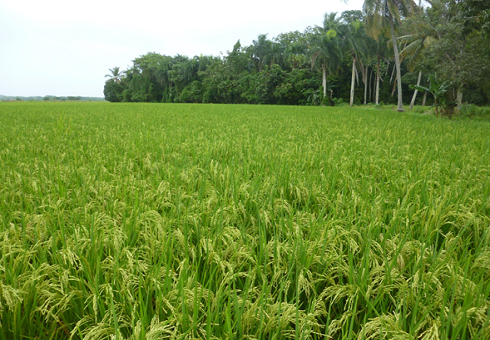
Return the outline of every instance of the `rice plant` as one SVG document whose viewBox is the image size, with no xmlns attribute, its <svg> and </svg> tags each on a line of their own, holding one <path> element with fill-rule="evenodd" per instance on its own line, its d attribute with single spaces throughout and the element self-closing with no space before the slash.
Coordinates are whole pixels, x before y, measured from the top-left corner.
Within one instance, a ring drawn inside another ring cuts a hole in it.
<svg viewBox="0 0 490 340">
<path fill-rule="evenodd" d="M 490 339 L 490 124 L 486 122 L 444 120 L 386 109 L 266 106 L 74 103 L 0 103 L 0 279 L 0 339 L 425 339 Z"/>
</svg>

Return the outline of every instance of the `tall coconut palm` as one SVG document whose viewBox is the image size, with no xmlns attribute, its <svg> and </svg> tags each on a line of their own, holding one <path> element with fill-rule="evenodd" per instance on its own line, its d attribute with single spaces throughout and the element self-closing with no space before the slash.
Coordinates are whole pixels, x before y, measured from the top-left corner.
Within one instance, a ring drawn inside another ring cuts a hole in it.
<svg viewBox="0 0 490 340">
<path fill-rule="evenodd" d="M 311 55 L 311 61 L 312 67 L 319 64 L 322 69 L 322 84 L 324 97 L 326 97 L 327 87 L 327 72 L 332 72 L 338 68 L 342 60 L 342 48 L 340 36 L 338 33 L 341 25 L 340 20 L 336 18 L 336 13 L 326 13 L 325 15 L 323 27 L 317 27 L 317 33 L 312 38 L 312 47 L 310 51 Z"/>
<path fill-rule="evenodd" d="M 111 78 L 108 80 L 112 80 L 118 83 L 120 83 L 122 75 L 122 72 L 120 71 L 120 67 L 115 67 L 111 69 L 109 69 L 110 73 L 105 75 L 106 78 Z"/>
<path fill-rule="evenodd" d="M 343 32 L 343 36 L 344 42 L 346 46 L 347 51 L 351 54 L 352 58 L 352 74 L 351 81 L 350 102 L 350 106 L 354 105 L 353 104 L 354 98 L 355 80 L 357 71 L 356 68 L 356 63 L 361 61 L 366 56 L 367 52 L 367 37 L 364 32 L 362 24 L 358 21 L 354 21 L 344 26 Z"/>
<path fill-rule="evenodd" d="M 399 52 L 397 44 L 397 38 L 395 29 L 395 25 L 400 25 L 402 17 L 406 17 L 412 13 L 416 12 L 418 8 L 416 4 L 413 0 L 365 0 L 363 7 L 363 12 L 365 13 L 366 17 L 368 32 L 374 39 L 378 39 L 380 33 L 389 33 L 392 41 L 394 54 L 397 77 L 398 103 L 398 111 L 403 111 L 400 63 Z"/>
</svg>

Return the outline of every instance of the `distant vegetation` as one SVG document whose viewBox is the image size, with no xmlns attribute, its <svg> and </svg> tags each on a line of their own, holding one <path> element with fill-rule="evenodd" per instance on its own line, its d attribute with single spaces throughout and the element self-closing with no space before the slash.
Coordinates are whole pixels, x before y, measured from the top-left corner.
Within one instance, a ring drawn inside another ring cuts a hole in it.
<svg viewBox="0 0 490 340">
<path fill-rule="evenodd" d="M 93 97 L 71 96 L 50 96 L 52 95 L 44 96 L 29 96 L 25 97 L 21 96 L 8 96 L 0 95 L 0 101 L 105 101 L 105 99 L 100 97 Z"/>
<path fill-rule="evenodd" d="M 474 0 L 433 0 L 428 8 L 419 8 L 413 0 L 365 0 L 364 11 L 347 11 L 340 14 L 326 13 L 322 25 L 307 28 L 302 32 L 297 31 L 280 34 L 271 38 L 262 34 L 249 46 L 242 46 L 239 40 L 226 54 L 217 57 L 200 55 L 192 58 L 180 55 L 173 57 L 156 53 L 148 53 L 133 60 L 133 65 L 125 70 L 117 67 L 111 68 L 104 90 L 105 99 L 112 102 L 218 103 L 278 104 L 295 105 L 336 105 L 341 103 L 358 104 L 374 103 L 396 104 L 399 111 L 404 109 L 403 105 L 436 104 L 437 113 L 452 117 L 456 106 L 466 102 L 472 104 L 489 105 L 490 96 L 490 2 Z"/>
</svg>

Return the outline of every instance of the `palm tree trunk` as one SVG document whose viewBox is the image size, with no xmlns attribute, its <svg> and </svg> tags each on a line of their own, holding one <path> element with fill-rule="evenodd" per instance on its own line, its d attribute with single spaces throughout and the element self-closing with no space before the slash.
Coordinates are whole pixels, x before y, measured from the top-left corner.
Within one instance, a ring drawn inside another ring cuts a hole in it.
<svg viewBox="0 0 490 340">
<path fill-rule="evenodd" d="M 375 102 L 378 106 L 379 102 L 379 94 L 380 76 L 380 59 L 378 54 L 377 60 L 376 85 L 376 95 Z"/>
<path fill-rule="evenodd" d="M 390 15 L 390 21 L 391 35 L 393 46 L 395 59 L 395 63 L 397 74 L 398 96 L 398 104 L 397 111 L 402 112 L 404 111 L 403 106 L 402 97 L 401 76 L 400 64 L 399 55 L 396 38 L 394 27 L 393 19 Z"/>
<path fill-rule="evenodd" d="M 373 72 L 373 68 L 372 68 L 370 73 L 369 80 L 369 99 L 372 104 L 373 99 L 372 94 Z"/>
<path fill-rule="evenodd" d="M 323 93 L 323 97 L 321 101 L 321 106 L 325 106 L 326 89 L 327 85 L 326 72 L 326 67 L 325 63 L 322 63 L 322 81 Z"/>
<path fill-rule="evenodd" d="M 462 86 L 463 88 L 462 84 L 458 89 L 456 99 L 458 109 L 460 108 L 462 104 L 463 97 Z"/>
<path fill-rule="evenodd" d="M 397 65 L 393 66 L 392 71 L 390 78 L 390 84 L 393 80 L 394 75 L 395 77 L 396 66 Z M 395 85 L 396 83 L 396 77 L 395 79 Z"/>
<path fill-rule="evenodd" d="M 351 82 L 350 99 L 350 106 L 354 105 L 353 104 L 354 98 L 355 78 L 356 69 L 355 64 L 356 60 L 357 59 L 353 58 L 352 67 L 352 75 Z"/>
<path fill-rule="evenodd" d="M 427 91 L 425 91 L 424 94 L 422 102 L 422 106 L 425 106 L 426 105 Z"/>
<path fill-rule="evenodd" d="M 410 109 L 412 109 L 414 105 L 418 91 L 419 90 L 415 89 L 410 105 Z M 417 86 L 420 86 L 420 84 L 422 73 L 420 70 L 419 73 L 417 82 Z"/>
<path fill-rule="evenodd" d="M 327 86 L 326 71 L 326 66 L 323 62 L 322 67 L 322 82 L 324 97 L 326 97 Z"/>
<path fill-rule="evenodd" d="M 363 74 L 364 82 L 364 105 L 368 104 L 367 103 L 367 94 L 368 76 L 368 67 L 367 64 L 364 70 L 364 76 Z"/>
<path fill-rule="evenodd" d="M 391 95 L 393 98 L 394 96 L 394 95 L 396 88 L 397 82 L 397 78 L 396 76 L 395 81 L 393 84 Z"/>
</svg>

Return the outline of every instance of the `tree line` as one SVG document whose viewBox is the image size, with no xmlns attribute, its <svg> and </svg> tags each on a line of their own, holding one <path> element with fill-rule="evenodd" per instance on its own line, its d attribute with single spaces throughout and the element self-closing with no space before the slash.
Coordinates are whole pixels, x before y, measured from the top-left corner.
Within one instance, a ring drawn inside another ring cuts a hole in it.
<svg viewBox="0 0 490 340">
<path fill-rule="evenodd" d="M 104 98 L 98 97 L 73 96 L 56 96 L 52 95 L 40 96 L 8 96 L 0 95 L 0 101 L 104 101 Z"/>
<path fill-rule="evenodd" d="M 428 0 L 430 6 L 422 7 L 411 0 L 366 0 L 362 11 L 346 11 L 340 14 L 326 12 L 322 25 L 307 27 L 303 32 L 297 31 L 280 34 L 272 39 L 263 33 L 248 46 L 242 46 L 239 40 L 227 54 L 216 56 L 168 56 L 152 52 L 134 59 L 132 66 L 125 70 L 118 67 L 111 68 L 104 89 L 105 99 L 112 102 L 216 103 L 280 104 L 293 105 L 333 105 L 344 102 L 351 104 L 386 103 L 397 104 L 399 112 L 404 109 L 403 104 L 435 104 L 442 114 L 452 114 L 456 105 L 466 102 L 482 105 L 490 102 L 490 3 L 477 0 Z"/>
</svg>

